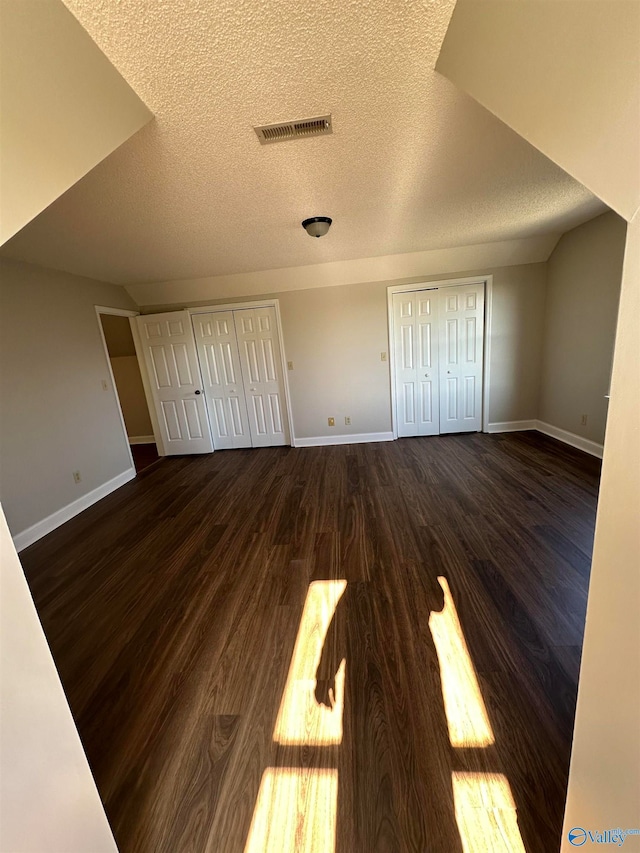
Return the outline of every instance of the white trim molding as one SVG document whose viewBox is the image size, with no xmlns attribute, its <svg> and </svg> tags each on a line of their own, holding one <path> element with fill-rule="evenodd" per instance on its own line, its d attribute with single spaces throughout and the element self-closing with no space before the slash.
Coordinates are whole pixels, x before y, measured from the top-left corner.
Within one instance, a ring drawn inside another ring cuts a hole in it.
<svg viewBox="0 0 640 853">
<path fill-rule="evenodd" d="M 596 457 L 602 459 L 603 455 L 603 445 L 592 441 L 542 421 L 530 420 L 503 422 L 490 423 L 485 431 L 489 433 L 500 433 L 530 430 L 535 430 Z"/>
<path fill-rule="evenodd" d="M 129 436 L 128 439 L 129 445 L 137 445 L 155 443 L 156 441 L 155 436 L 153 435 L 135 436 Z"/>
<path fill-rule="evenodd" d="M 122 309 L 105 306 L 94 305 L 97 314 L 107 314 L 116 316 L 131 317 L 137 316 L 140 312 L 137 310 Z"/>
<path fill-rule="evenodd" d="M 394 441 L 394 436 L 392 432 L 383 432 L 379 433 L 349 434 L 344 434 L 333 436 L 323 436 L 304 438 L 296 438 L 293 445 L 295 448 L 302 447 L 327 446 Z"/>
<path fill-rule="evenodd" d="M 492 332 L 493 314 L 493 274 L 485 276 L 485 282 L 484 307 L 485 305 L 483 352 L 483 394 L 482 417 L 482 430 L 487 429 L 489 424 L 490 402 L 490 393 L 491 389 L 490 380 Z"/>
<path fill-rule="evenodd" d="M 502 422 L 489 423 L 485 431 L 489 433 L 499 433 L 532 430 L 536 430 L 537 428 L 538 421 L 534 419 L 533 420 L 529 420 Z"/>
<path fill-rule="evenodd" d="M 206 313 L 210 313 L 222 311 L 239 310 L 268 307 L 277 307 L 280 301 L 276 298 L 271 298 L 262 300 L 227 302 L 219 302 L 214 304 L 203 306 L 191 307 L 186 309 L 191 315 Z"/>
<path fill-rule="evenodd" d="M 94 504 L 136 477 L 136 470 L 132 467 L 91 491 L 47 517 L 14 536 L 13 539 L 16 550 L 21 551 Z"/>
<path fill-rule="evenodd" d="M 592 441 L 583 437 L 549 424 L 539 420 L 538 419 L 536 428 L 539 432 L 565 443 L 598 458 L 602 459 L 603 455 L 603 445 Z"/>
<path fill-rule="evenodd" d="M 149 377 L 147 372 L 137 318 L 132 316 L 129 320 L 142 381 L 144 393 L 151 422 L 158 454 L 165 457 L 167 454 L 164 444 L 154 403 Z"/>
<path fill-rule="evenodd" d="M 120 399 L 112 368 L 111 359 L 103 326 L 102 327 L 101 315 L 105 314 L 115 316 L 128 317 L 131 324 L 131 318 L 137 316 L 139 312 L 125 309 L 111 308 L 104 306 L 94 305 L 100 335 L 103 347 L 107 368 L 111 383 L 111 389 L 114 395 L 118 412 L 123 435 L 127 442 L 126 447 L 129 458 L 130 466 L 134 468 L 134 462 L 130 447 Z"/>
</svg>

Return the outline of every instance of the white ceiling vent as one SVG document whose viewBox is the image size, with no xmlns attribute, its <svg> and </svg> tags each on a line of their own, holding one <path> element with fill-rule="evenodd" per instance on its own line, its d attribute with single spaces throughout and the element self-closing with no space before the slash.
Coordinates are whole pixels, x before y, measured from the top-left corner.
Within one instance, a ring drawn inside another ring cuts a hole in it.
<svg viewBox="0 0 640 853">
<path fill-rule="evenodd" d="M 261 144 L 268 144 L 298 138 L 332 134 L 332 125 L 331 114 L 322 116 L 253 127 Z"/>
</svg>

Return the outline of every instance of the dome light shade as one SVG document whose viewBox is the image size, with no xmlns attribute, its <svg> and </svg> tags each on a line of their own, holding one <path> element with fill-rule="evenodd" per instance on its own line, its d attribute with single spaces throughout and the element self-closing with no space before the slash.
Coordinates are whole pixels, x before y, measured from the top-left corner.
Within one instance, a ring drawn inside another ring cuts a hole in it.
<svg viewBox="0 0 640 853">
<path fill-rule="evenodd" d="M 321 216 L 306 218 L 302 223 L 302 225 L 310 236 L 315 237 L 321 237 L 327 233 L 332 222 L 332 218 Z"/>
</svg>

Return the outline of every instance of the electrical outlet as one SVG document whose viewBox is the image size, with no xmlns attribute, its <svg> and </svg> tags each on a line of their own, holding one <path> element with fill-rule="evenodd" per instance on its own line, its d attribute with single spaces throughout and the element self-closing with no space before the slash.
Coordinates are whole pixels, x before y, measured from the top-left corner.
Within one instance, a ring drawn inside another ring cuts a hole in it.
<svg viewBox="0 0 640 853">
<path fill-rule="evenodd" d="M 335 418 L 333 417 L 329 417 L 328 420 L 328 426 L 330 427 L 334 427 L 335 425 Z"/>
<path fill-rule="evenodd" d="M 386 362 L 387 360 L 387 352 L 381 352 L 380 357 L 382 362 Z"/>
<path fill-rule="evenodd" d="M 583 414 L 581 417 L 581 424 L 582 426 L 586 426 L 587 424 L 587 414 Z"/>
<path fill-rule="evenodd" d="M 287 364 L 288 370 L 291 371 L 295 368 L 294 367 L 293 361 L 288 361 Z"/>
<path fill-rule="evenodd" d="M 74 471 L 73 473 L 73 477 L 74 483 L 78 484 L 81 482 L 81 478 L 80 471 Z"/>
<path fill-rule="evenodd" d="M 344 420 L 346 426 L 347 425 L 351 425 L 351 418 L 347 416 L 346 416 Z"/>
<path fill-rule="evenodd" d="M 102 389 L 103 391 L 107 391 L 109 386 L 108 383 L 108 381 L 106 379 L 102 379 L 101 382 Z"/>
</svg>

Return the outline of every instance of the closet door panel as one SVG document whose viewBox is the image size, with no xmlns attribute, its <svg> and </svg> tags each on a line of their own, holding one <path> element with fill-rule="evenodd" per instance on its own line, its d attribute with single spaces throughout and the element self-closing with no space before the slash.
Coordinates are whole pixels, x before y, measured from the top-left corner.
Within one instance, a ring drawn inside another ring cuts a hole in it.
<svg viewBox="0 0 640 853">
<path fill-rule="evenodd" d="M 238 309 L 233 312 L 247 403 L 248 417 L 253 447 L 285 445 L 290 443 L 288 428 L 284 415 L 284 384 L 275 308 L 266 307 L 253 309 Z"/>
<path fill-rule="evenodd" d="M 197 348 L 203 376 L 204 391 L 214 438 L 215 449 L 226 449 L 252 447 L 243 380 L 237 344 L 233 311 L 193 315 L 193 324 Z"/>
<path fill-rule="evenodd" d="M 206 408 L 201 391 L 201 379 L 195 342 L 188 311 L 179 311 L 152 315 L 143 315 L 136 317 L 136 321 L 146 370 L 163 443 L 167 455 L 204 453 L 213 451 L 213 447 Z"/>
<path fill-rule="evenodd" d="M 484 312 L 484 284 L 443 288 L 439 291 L 439 362 L 440 384 L 440 433 L 480 431 L 482 427 L 482 391 Z"/>
<path fill-rule="evenodd" d="M 439 430 L 439 408 L 437 358 L 437 303 L 435 297 L 436 291 L 418 291 L 393 294 L 394 328 L 394 375 L 396 406 L 396 424 L 399 437 L 437 434 Z"/>
</svg>

